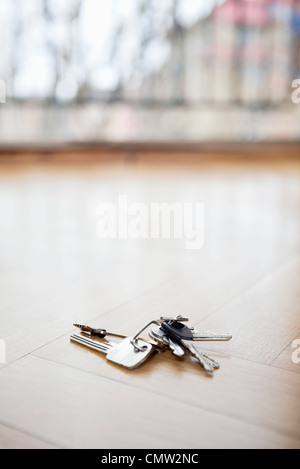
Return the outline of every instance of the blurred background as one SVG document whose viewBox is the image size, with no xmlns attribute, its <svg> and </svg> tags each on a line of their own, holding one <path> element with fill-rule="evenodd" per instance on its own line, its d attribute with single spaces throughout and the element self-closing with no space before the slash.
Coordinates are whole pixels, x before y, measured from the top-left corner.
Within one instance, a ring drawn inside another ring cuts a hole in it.
<svg viewBox="0 0 300 469">
<path fill-rule="evenodd" d="M 1 47 L 0 76 L 7 84 L 7 104 L 0 107 L 0 144 L 49 143 L 135 142 L 272 141 L 294 141 L 300 138 L 300 107 L 292 103 L 292 81 L 300 76 L 300 0 L 294 0 L 68 0 L 0 0 L 0 41 Z"/>
</svg>

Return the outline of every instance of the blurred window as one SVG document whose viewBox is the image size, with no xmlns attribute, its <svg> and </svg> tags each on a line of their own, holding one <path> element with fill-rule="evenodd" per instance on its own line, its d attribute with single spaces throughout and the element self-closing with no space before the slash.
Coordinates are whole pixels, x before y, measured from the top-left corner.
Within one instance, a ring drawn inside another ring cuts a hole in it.
<svg viewBox="0 0 300 469">
<path fill-rule="evenodd" d="M 299 75 L 299 56 L 300 16 L 299 1 L 285 0 L 158 0 L 63 0 L 2 0 L 0 4 L 0 34 L 1 48 L 0 77 L 6 81 L 9 96 L 17 100 L 44 99 L 66 102 L 81 100 L 135 100 L 147 103 L 152 102 L 161 103 L 196 102 L 200 100 L 228 102 L 236 100 L 256 102 L 261 104 L 285 100 L 290 97 L 290 82 Z"/>
<path fill-rule="evenodd" d="M 181 140 L 240 139 L 299 139 L 300 135 L 297 122 L 299 112 L 291 101 L 293 79 L 300 78 L 300 0 L 34 0 L 0 0 L 0 35 L 1 47 L 0 78 L 6 82 L 7 106 L 19 106 L 17 114 L 3 117 L 4 109 L 0 107 L 0 142 L 11 141 L 15 138 L 31 140 L 40 139 L 73 140 L 77 138 L 79 128 L 81 140 L 124 139 L 167 140 L 177 138 Z M 14 135 L 8 118 L 20 125 L 18 137 Z M 25 113 L 24 102 L 26 106 L 26 126 L 22 127 Z"/>
</svg>

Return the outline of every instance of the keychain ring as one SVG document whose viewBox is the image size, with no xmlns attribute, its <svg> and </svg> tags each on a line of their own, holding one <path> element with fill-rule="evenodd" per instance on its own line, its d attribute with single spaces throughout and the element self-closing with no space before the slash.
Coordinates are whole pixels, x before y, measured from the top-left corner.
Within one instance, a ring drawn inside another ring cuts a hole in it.
<svg viewBox="0 0 300 469">
<path fill-rule="evenodd" d="M 130 343 L 132 344 L 136 351 L 140 352 L 144 352 L 145 350 L 145 346 L 141 347 L 138 344 L 138 339 L 142 332 L 150 326 L 150 325 L 155 324 L 159 326 L 161 325 L 161 322 L 156 320 L 152 320 L 138 332 L 135 336 L 131 338 Z"/>
</svg>

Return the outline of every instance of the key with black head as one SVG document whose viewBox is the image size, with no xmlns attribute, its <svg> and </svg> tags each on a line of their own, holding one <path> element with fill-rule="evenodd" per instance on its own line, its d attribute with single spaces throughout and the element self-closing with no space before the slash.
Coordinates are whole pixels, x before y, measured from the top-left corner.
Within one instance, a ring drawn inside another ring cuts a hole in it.
<svg viewBox="0 0 300 469">
<path fill-rule="evenodd" d="M 182 340 L 201 341 L 229 341 L 233 338 L 231 334 L 221 334 L 210 332 L 198 332 L 193 328 L 189 328 L 180 322 L 174 321 L 173 322 L 169 321 L 164 321 L 161 326 L 163 330 L 167 333 L 169 332 L 169 336 L 175 340 L 179 340 L 184 339 Z"/>
<path fill-rule="evenodd" d="M 185 325 L 182 323 L 177 321 L 173 322 L 164 321 L 161 325 L 161 327 L 166 334 L 172 339 L 177 341 L 184 340 L 193 341 L 193 333 L 190 328 Z"/>
<path fill-rule="evenodd" d="M 178 342 L 195 358 L 196 358 L 202 368 L 207 372 L 212 373 L 219 368 L 219 364 L 206 355 L 198 351 L 193 344 L 193 332 L 188 327 L 181 323 L 177 322 L 170 322 L 164 321 L 161 325 L 162 330 L 172 339 Z"/>
</svg>

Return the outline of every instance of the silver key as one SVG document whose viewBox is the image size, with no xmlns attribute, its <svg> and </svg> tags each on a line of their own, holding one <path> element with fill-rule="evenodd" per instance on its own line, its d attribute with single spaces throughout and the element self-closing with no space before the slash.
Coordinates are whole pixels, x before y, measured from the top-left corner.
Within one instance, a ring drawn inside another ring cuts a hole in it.
<svg viewBox="0 0 300 469">
<path fill-rule="evenodd" d="M 165 344 L 172 350 L 173 354 L 181 358 L 185 355 L 185 352 L 183 348 L 177 343 L 170 338 L 160 327 L 156 326 L 154 327 L 153 327 L 149 333 L 150 337 L 156 340 L 160 341 Z"/>
<path fill-rule="evenodd" d="M 91 349 L 102 352 L 106 354 L 118 343 L 110 342 L 100 342 L 87 337 L 76 334 L 74 334 L 70 336 L 70 340 L 85 346 Z"/>
<path fill-rule="evenodd" d="M 149 331 L 148 336 L 154 341 L 165 351 L 168 349 L 169 349 L 169 344 L 162 338 L 157 337 L 151 332 L 153 331 Z"/>
<path fill-rule="evenodd" d="M 101 342 L 85 337 L 73 333 L 70 338 L 71 340 L 87 347 L 106 354 L 106 359 L 109 361 L 129 369 L 135 369 L 144 363 L 150 356 L 155 349 L 151 344 L 139 340 L 138 345 L 144 351 L 137 351 L 131 343 L 129 337 L 124 339 L 120 343 L 110 342 Z"/>
<path fill-rule="evenodd" d="M 160 321 L 165 322 L 171 322 L 169 323 L 176 322 L 187 322 L 190 320 L 187 318 L 185 318 L 180 315 L 176 317 L 162 317 L 161 316 Z"/>
<path fill-rule="evenodd" d="M 180 342 L 188 351 L 194 358 L 196 358 L 202 368 L 206 371 L 212 374 L 215 370 L 220 368 L 219 364 L 205 354 L 202 353 L 197 350 L 192 341 L 181 340 Z"/>
<path fill-rule="evenodd" d="M 206 360 L 215 370 L 220 369 L 220 367 L 219 363 L 207 355 L 202 352 L 202 355 Z"/>
<path fill-rule="evenodd" d="M 193 357 L 197 359 L 200 364 L 206 371 L 211 373 L 220 368 L 220 365 L 214 360 L 207 355 L 198 351 L 193 345 L 191 341 L 186 341 L 186 344 L 184 346 Z M 166 335 L 163 337 L 153 333 L 155 331 L 151 330 L 149 333 L 150 337 L 157 341 L 161 343 L 167 343 L 169 348 L 171 348 L 168 342 L 168 336 Z M 176 344 L 182 351 L 179 356 L 173 351 L 174 354 L 181 357 L 184 355 L 183 348 L 177 344 Z M 183 351 L 183 355 L 182 354 Z"/>
<path fill-rule="evenodd" d="M 195 330 L 191 329 L 193 334 L 193 340 L 196 341 L 228 341 L 232 340 L 233 335 L 227 334 L 221 334 L 209 332 L 199 332 Z"/>
</svg>

